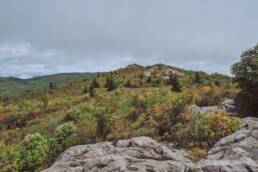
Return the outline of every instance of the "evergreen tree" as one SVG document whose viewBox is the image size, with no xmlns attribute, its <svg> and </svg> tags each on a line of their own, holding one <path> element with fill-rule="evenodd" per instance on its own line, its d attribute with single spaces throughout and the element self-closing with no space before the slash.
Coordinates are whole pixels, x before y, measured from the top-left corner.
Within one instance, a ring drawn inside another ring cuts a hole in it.
<svg viewBox="0 0 258 172">
<path fill-rule="evenodd" d="M 198 84 L 201 84 L 202 82 L 201 76 L 199 72 L 196 72 L 194 76 L 194 82 Z"/>
<path fill-rule="evenodd" d="M 93 84 L 91 84 L 89 90 L 89 95 L 90 97 L 94 97 L 95 95 L 95 90 Z"/>
<path fill-rule="evenodd" d="M 181 81 L 179 77 L 178 76 L 170 75 L 169 81 L 172 87 L 171 90 L 177 92 L 181 92 L 183 88 L 182 82 Z"/>
<path fill-rule="evenodd" d="M 109 77 L 107 81 L 107 91 L 111 91 L 115 90 L 117 86 L 116 85 L 112 77 Z"/>
<path fill-rule="evenodd" d="M 100 86 L 95 77 L 92 81 L 92 84 L 94 88 L 99 88 Z"/>
<path fill-rule="evenodd" d="M 131 88 L 131 82 L 132 81 L 128 80 L 127 81 L 124 85 L 124 87 L 129 88 Z"/>
<path fill-rule="evenodd" d="M 87 94 L 88 92 L 89 91 L 87 86 L 85 85 L 83 90 L 82 93 L 83 94 Z"/>
<path fill-rule="evenodd" d="M 144 73 L 142 71 L 139 75 L 140 80 L 141 79 L 144 79 Z"/>
<path fill-rule="evenodd" d="M 110 77 L 108 75 L 106 78 L 105 88 L 108 88 L 110 80 Z"/>
<path fill-rule="evenodd" d="M 147 83 L 150 84 L 152 81 L 152 77 L 150 75 L 147 79 Z"/>
<path fill-rule="evenodd" d="M 49 85 L 49 89 L 53 89 L 54 87 L 54 86 L 53 82 L 50 82 Z"/>
</svg>

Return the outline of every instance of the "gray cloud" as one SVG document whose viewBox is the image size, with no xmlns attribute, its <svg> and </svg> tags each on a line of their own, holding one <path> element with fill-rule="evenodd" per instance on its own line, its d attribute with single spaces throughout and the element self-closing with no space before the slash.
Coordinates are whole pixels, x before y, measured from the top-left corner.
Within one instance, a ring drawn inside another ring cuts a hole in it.
<svg viewBox="0 0 258 172">
<path fill-rule="evenodd" d="M 39 1 L 31 0 L 0 0 L 0 76 L 23 76 L 61 72 L 105 71 L 121 67 L 131 63 L 139 63 L 145 65 L 157 63 L 162 63 L 210 72 L 229 73 L 230 65 L 238 60 L 242 51 L 253 46 L 257 43 L 258 33 L 257 12 L 258 0 L 252 0 L 243 1 L 239 0 L 163 0 L 159 1 L 155 0 L 111 0 L 107 1 L 93 0 L 43 0 Z"/>
</svg>

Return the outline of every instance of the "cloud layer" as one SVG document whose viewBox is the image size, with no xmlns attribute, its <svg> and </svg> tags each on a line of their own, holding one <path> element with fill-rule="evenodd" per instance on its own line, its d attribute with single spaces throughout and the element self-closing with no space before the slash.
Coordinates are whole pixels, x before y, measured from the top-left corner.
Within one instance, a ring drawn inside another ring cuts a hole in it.
<svg viewBox="0 0 258 172">
<path fill-rule="evenodd" d="M 258 41 L 258 23 L 256 22 L 258 14 L 257 8 L 258 4 L 257 0 L 244 1 L 240 0 L 164 0 L 160 1 L 154 0 L 111 0 L 107 1 L 93 0 L 46 0 L 42 1 L 28 0 L 0 0 L 0 76 L 27 76 L 64 72 L 105 71 L 121 67 L 131 63 L 138 63 L 144 65 L 162 63 L 210 72 L 229 73 L 231 64 L 237 61 L 242 51 L 255 45 Z"/>
</svg>

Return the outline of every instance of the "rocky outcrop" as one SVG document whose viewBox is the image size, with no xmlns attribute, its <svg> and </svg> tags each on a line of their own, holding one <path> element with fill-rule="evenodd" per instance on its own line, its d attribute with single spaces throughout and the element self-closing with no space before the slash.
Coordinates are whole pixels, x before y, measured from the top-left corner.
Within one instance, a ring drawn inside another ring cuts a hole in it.
<svg viewBox="0 0 258 172">
<path fill-rule="evenodd" d="M 195 168 L 194 172 L 258 172 L 258 118 L 244 118 L 240 126 L 240 130 L 235 133 L 220 140 L 208 153 L 207 157 L 199 162 Z"/>
<path fill-rule="evenodd" d="M 129 171 L 150 172 L 190 172 L 193 168 L 193 163 L 188 159 L 183 151 L 177 150 L 172 150 L 164 145 L 160 144 L 148 137 L 137 137 L 130 140 L 120 140 L 114 143 L 110 142 L 106 142 L 89 145 L 76 146 L 72 147 L 65 151 L 53 165 L 53 166 L 43 172 L 111 172 L 125 172 Z"/>
<path fill-rule="evenodd" d="M 52 166 L 44 172 L 114 172 L 126 172 L 130 171 L 147 172 L 258 172 L 258 119 L 249 117 L 242 120 L 239 131 L 236 132 L 229 136 L 222 138 L 208 153 L 206 157 L 194 165 L 188 158 L 188 155 L 181 150 L 170 148 L 153 140 L 148 137 L 138 137 L 127 140 L 119 140 L 115 142 L 106 142 L 89 145 L 74 146 L 65 151 Z"/>
<path fill-rule="evenodd" d="M 195 114 L 209 114 L 214 113 L 220 111 L 227 111 L 230 115 L 235 116 L 235 111 L 236 109 L 235 104 L 233 99 L 227 99 L 221 103 L 220 104 L 216 106 L 212 106 L 200 107 L 196 105 L 193 105 L 192 108 L 192 112 Z"/>
</svg>

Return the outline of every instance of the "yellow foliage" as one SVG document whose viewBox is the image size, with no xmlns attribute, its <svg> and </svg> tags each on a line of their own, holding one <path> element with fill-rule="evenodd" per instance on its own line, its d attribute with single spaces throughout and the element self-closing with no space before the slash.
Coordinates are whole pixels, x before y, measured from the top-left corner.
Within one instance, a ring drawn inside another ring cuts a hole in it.
<svg viewBox="0 0 258 172">
<path fill-rule="evenodd" d="M 192 160 L 195 162 L 197 162 L 204 158 L 204 157 L 207 153 L 209 151 L 205 148 L 199 148 L 196 147 L 192 148 L 187 151 L 189 155 L 190 155 Z"/>
<path fill-rule="evenodd" d="M 204 86 L 200 88 L 201 91 L 206 94 L 207 93 L 211 91 L 212 89 L 212 87 L 208 86 Z"/>
</svg>

